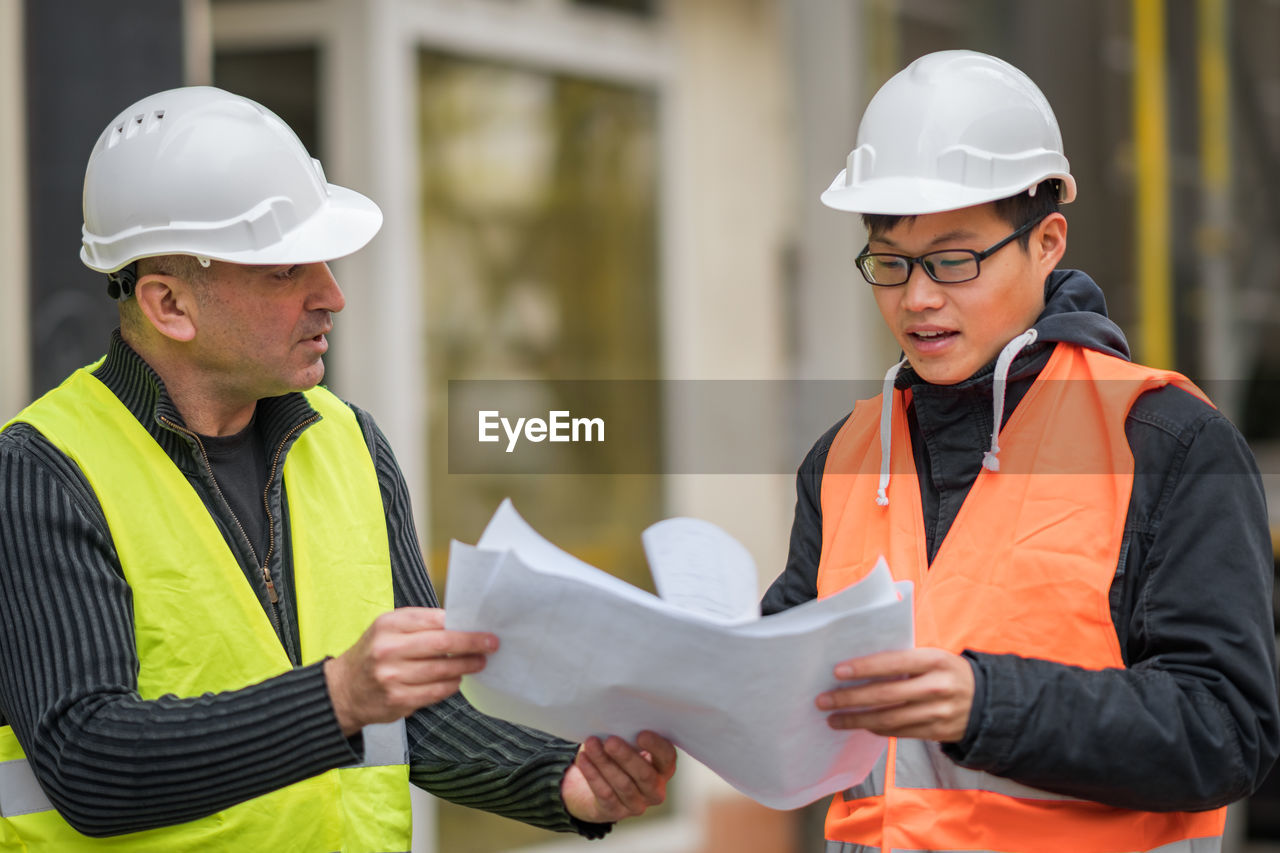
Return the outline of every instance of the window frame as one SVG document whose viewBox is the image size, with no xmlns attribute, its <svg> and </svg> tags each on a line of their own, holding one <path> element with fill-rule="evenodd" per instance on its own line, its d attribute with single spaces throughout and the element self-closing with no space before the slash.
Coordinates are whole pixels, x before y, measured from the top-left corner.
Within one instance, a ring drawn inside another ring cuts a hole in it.
<svg viewBox="0 0 1280 853">
<path fill-rule="evenodd" d="M 333 263 L 338 280 L 354 295 L 342 317 L 342 334 L 361 345 L 336 348 L 329 367 L 332 380 L 354 404 L 378 413 L 379 424 L 396 450 L 412 496 L 420 538 L 429 530 L 427 439 L 428 418 L 421 396 L 402 392 L 425 382 L 427 368 L 423 329 L 421 259 L 416 241 L 421 225 L 418 197 L 416 82 L 419 50 L 429 49 L 465 57 L 650 89 L 657 99 L 660 160 L 658 198 L 658 323 L 664 327 L 672 317 L 674 246 L 679 242 L 668 189 L 674 179 L 668 155 L 676 137 L 672 92 L 674 52 L 663 0 L 652 17 L 578 5 L 563 0 L 211 0 L 208 19 L 213 50 L 314 46 L 319 52 L 318 88 L 319 132 L 329 178 L 375 198 L 386 217 L 380 235 L 360 253 Z M 624 824 L 594 846 L 603 853 L 627 853 L 660 849 L 676 853 L 693 853 L 702 835 L 695 818 L 701 786 L 682 782 L 672 788 L 670 814 L 633 825 Z M 414 788 L 414 853 L 438 853 L 434 798 Z M 521 853 L 569 853 L 582 843 L 578 839 L 523 847 Z M 659 367 L 668 376 L 679 346 L 661 334 Z M 378 299 L 360 298 L 361 281 L 378 281 Z M 682 778 L 697 775 L 697 769 L 684 767 Z"/>
<path fill-rule="evenodd" d="M 30 400 L 29 268 L 28 263 L 26 140 L 23 3 L 0 4 L 0 184 L 8 189 L 0 196 L 0 255 L 6 259 L 6 273 L 0 286 L 5 310 L 0 313 L 0 359 L 6 368 L 0 372 L 0 410 L 16 413 Z"/>
</svg>

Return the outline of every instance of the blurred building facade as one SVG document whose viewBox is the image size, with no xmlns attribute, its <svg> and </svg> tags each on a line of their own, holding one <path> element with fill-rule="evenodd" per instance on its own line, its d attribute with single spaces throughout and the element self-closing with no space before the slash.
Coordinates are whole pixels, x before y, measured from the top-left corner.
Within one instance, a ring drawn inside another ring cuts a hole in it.
<svg viewBox="0 0 1280 853">
<path fill-rule="evenodd" d="M 816 201 L 852 147 L 858 115 L 877 86 L 918 54 L 962 46 L 1003 56 L 1036 79 L 1056 109 L 1079 188 L 1065 264 L 1091 272 L 1141 359 L 1179 368 L 1203 384 L 1255 443 L 1274 506 L 1280 508 L 1280 346 L 1277 274 L 1280 165 L 1280 4 L 1272 0 L 1080 0 L 302 0 L 0 0 L 0 255 L 8 260 L 0 319 L 0 404 L 10 413 L 103 350 L 115 318 L 101 279 L 78 264 L 79 193 L 84 163 L 101 127 L 136 97 L 171 86 L 209 82 L 259 100 L 288 120 L 334 181 L 371 195 L 387 214 L 383 231 L 365 251 L 333 264 L 349 298 L 334 335 L 327 384 L 374 415 L 397 449 L 414 497 L 420 538 L 438 584 L 449 538 L 473 541 L 499 499 L 508 495 L 541 531 L 583 558 L 646 585 L 638 531 L 662 517 L 685 514 L 712 519 L 749 546 L 765 585 L 784 563 L 793 494 L 790 467 L 847 405 L 789 407 L 784 389 L 756 418 L 787 458 L 726 475 L 701 471 L 674 437 L 681 405 L 659 386 L 617 415 L 639 420 L 651 439 L 619 451 L 642 460 L 621 476 L 450 473 L 447 419 L 450 380 L 528 380 L 533 394 L 552 380 L 769 380 L 758 387 L 779 390 L 799 382 L 878 378 L 896 354 L 850 261 L 864 240 L 855 217 L 830 212 Z M 593 850 L 703 853 L 820 850 L 821 806 L 785 814 L 754 806 L 687 760 L 667 807 L 621 828 Z M 579 850 L 586 845 L 422 798 L 417 802 L 416 851 Z M 1280 836 L 1280 799 L 1267 790 L 1233 816 L 1233 850 L 1259 849 Z"/>
</svg>

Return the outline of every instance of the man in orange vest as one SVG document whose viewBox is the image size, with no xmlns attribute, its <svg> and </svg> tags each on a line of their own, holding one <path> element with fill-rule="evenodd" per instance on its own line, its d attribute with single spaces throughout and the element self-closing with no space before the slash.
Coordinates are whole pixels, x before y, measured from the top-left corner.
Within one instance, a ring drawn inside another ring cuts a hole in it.
<svg viewBox="0 0 1280 853">
<path fill-rule="evenodd" d="M 896 578 L 914 582 L 916 649 L 848 659 L 833 671 L 840 686 L 813 699 L 834 728 L 860 728 L 888 737 L 884 759 L 860 785 L 834 796 L 826 821 L 827 853 L 878 851 L 1219 851 L 1226 805 L 1253 792 L 1280 750 L 1272 608 L 1272 553 L 1261 479 L 1243 438 L 1194 385 L 1178 374 L 1131 363 L 1124 335 L 1106 316 L 1102 291 L 1087 275 L 1056 268 L 1066 248 L 1067 223 L 1058 207 L 1077 195 L 1054 114 L 1040 90 L 1019 70 L 992 56 L 949 50 L 920 58 L 885 84 L 867 108 L 846 167 L 821 199 L 831 208 L 861 213 L 870 238 L 856 263 L 904 357 L 887 372 L 881 397 L 863 401 L 819 439 L 801 465 L 788 564 L 763 599 L 766 614 L 832 593 L 860 579 L 883 554 Z"/>
</svg>

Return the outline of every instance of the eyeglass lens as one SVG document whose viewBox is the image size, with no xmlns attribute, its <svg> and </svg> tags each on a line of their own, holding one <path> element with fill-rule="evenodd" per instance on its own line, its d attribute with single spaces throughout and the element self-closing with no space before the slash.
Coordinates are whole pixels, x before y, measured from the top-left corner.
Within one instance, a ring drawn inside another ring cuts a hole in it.
<svg viewBox="0 0 1280 853">
<path fill-rule="evenodd" d="M 966 250 L 943 250 L 921 256 L 918 261 L 933 280 L 944 283 L 958 283 L 978 277 L 979 263 L 974 253 Z M 865 254 L 860 259 L 861 272 L 873 283 L 887 285 L 903 284 L 909 279 L 911 259 L 892 254 Z"/>
</svg>

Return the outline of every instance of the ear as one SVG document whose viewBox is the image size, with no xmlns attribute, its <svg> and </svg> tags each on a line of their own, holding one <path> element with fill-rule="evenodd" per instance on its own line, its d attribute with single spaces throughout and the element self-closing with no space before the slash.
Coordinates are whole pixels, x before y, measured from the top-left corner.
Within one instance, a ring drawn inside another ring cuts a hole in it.
<svg viewBox="0 0 1280 853">
<path fill-rule="evenodd" d="M 197 330 L 196 300 L 190 285 L 178 277 L 161 274 L 146 274 L 137 281 L 134 296 L 141 311 L 156 330 L 166 337 L 179 342 L 189 342 L 194 338 Z"/>
<path fill-rule="evenodd" d="M 1032 258 L 1045 277 L 1057 266 L 1065 253 L 1067 242 L 1067 221 L 1061 213 L 1056 212 L 1049 215 L 1033 230 L 1029 246 Z"/>
</svg>

